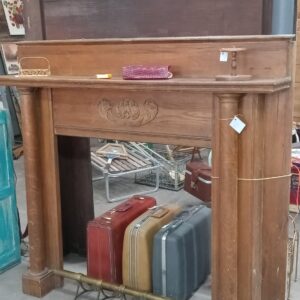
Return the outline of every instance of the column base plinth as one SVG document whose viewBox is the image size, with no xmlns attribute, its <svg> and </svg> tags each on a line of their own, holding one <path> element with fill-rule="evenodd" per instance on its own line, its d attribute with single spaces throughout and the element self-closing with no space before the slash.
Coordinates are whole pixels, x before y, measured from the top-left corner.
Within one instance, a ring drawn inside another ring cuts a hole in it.
<svg viewBox="0 0 300 300">
<path fill-rule="evenodd" d="M 30 273 L 30 271 L 29 271 L 24 274 L 23 273 L 22 281 L 23 293 L 40 298 L 42 297 L 57 287 L 58 287 L 62 285 L 62 281 L 58 281 L 56 277 L 57 276 L 54 276 L 53 272 L 49 271 L 46 272 L 38 275 Z"/>
</svg>

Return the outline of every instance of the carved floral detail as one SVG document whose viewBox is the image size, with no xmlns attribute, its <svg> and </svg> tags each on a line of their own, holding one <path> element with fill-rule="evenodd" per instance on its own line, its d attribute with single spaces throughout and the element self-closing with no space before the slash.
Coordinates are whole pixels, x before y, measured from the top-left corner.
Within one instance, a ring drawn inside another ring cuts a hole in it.
<svg viewBox="0 0 300 300">
<path fill-rule="evenodd" d="M 139 126 L 145 125 L 155 119 L 158 112 L 158 106 L 155 102 L 150 99 L 146 99 L 143 103 L 140 104 L 133 100 L 129 99 L 125 99 L 115 103 L 105 98 L 100 100 L 98 104 L 99 115 L 103 118 L 120 125 Z"/>
</svg>

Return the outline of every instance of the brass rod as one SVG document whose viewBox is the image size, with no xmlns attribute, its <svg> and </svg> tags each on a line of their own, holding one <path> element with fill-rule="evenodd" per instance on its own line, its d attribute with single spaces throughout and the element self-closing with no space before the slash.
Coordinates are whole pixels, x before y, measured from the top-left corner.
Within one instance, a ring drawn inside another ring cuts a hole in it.
<svg viewBox="0 0 300 300">
<path fill-rule="evenodd" d="M 118 285 L 102 281 L 102 280 L 92 278 L 82 274 L 65 270 L 52 270 L 54 274 L 55 275 L 73 280 L 79 282 L 88 284 L 97 287 L 102 288 L 121 293 L 121 294 L 125 294 L 137 297 L 142 297 L 143 299 L 156 300 L 170 300 L 170 298 L 168 298 L 152 295 L 154 294 L 143 292 L 137 291 L 126 287 L 122 285 Z"/>
</svg>

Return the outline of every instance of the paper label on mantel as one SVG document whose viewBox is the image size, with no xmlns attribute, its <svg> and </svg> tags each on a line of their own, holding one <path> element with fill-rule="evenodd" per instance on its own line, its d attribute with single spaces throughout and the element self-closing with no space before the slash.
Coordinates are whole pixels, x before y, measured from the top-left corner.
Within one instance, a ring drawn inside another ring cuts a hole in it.
<svg viewBox="0 0 300 300">
<path fill-rule="evenodd" d="M 235 116 L 230 123 L 230 125 L 236 132 L 240 134 L 244 129 L 246 126 L 246 124 L 242 121 L 236 116 Z"/>
<path fill-rule="evenodd" d="M 220 51 L 220 61 L 223 62 L 227 62 L 228 60 L 228 52 L 226 52 L 222 51 L 221 53 Z"/>
</svg>

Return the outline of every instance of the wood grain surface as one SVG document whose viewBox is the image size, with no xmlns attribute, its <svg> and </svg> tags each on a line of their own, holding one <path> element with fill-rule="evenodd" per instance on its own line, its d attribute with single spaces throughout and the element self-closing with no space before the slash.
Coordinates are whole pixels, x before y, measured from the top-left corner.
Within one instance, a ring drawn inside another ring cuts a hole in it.
<svg viewBox="0 0 300 300">
<path fill-rule="evenodd" d="M 38 139 L 33 139 L 31 134 L 25 136 L 28 154 L 26 172 L 27 190 L 29 202 L 29 216 L 33 224 L 41 224 L 42 230 L 35 227 L 29 228 L 30 242 L 36 255 L 31 255 L 32 269 L 43 271 L 38 275 L 30 269 L 23 278 L 24 291 L 29 294 L 40 296 L 61 283 L 48 272 L 44 273 L 47 268 L 61 268 L 62 253 L 59 186 L 57 180 L 57 154 L 56 135 L 76 136 L 71 146 L 76 149 L 78 137 L 94 136 L 118 139 L 150 140 L 154 142 L 193 145 L 203 145 L 211 140 L 213 149 L 213 176 L 212 207 L 213 213 L 212 300 L 284 300 L 285 290 L 290 159 L 292 112 L 292 79 L 293 42 L 291 37 L 273 37 L 216 38 L 200 39 L 142 40 L 84 41 L 33 43 L 20 44 L 20 56 L 32 53 L 48 56 L 53 66 L 53 75 L 46 77 L 0 77 L 0 84 L 33 87 L 23 94 L 24 118 L 29 133 L 38 133 Z M 117 71 L 123 62 L 117 58 L 127 49 L 131 49 L 130 55 L 138 57 L 145 63 L 149 55 L 171 57 L 177 66 L 177 78 L 167 81 L 126 81 L 118 78 L 108 81 L 98 81 L 92 76 L 95 68 L 110 65 Z M 204 69 L 193 68 L 198 51 L 205 58 L 211 58 L 220 46 L 227 47 L 233 43 L 239 46 L 246 44 L 252 49 L 242 64 L 242 72 L 254 72 L 256 78 L 246 81 L 225 82 L 216 81 L 213 76 L 225 71 L 219 62 L 202 61 L 198 66 Z M 246 129 L 238 135 L 228 124 L 236 114 L 246 123 Z M 106 56 L 107 61 L 101 61 L 100 55 L 93 66 L 89 53 L 97 54 L 107 47 L 119 49 Z M 83 162 L 88 163 L 89 148 L 82 152 Z M 40 153 L 36 150 L 42 140 L 46 145 Z M 76 66 L 75 55 L 80 55 L 80 67 Z M 174 51 L 174 46 L 185 50 L 184 54 Z M 47 167 L 52 174 L 49 180 L 44 171 Z M 210 78 L 204 78 L 205 72 L 209 72 Z M 254 60 L 253 52 L 261 58 Z M 44 194 L 51 190 L 53 196 Z M 214 68 L 208 71 L 206 64 Z M 49 258 L 46 253 L 53 251 Z M 50 208 L 50 199 L 54 202 Z"/>
<path fill-rule="evenodd" d="M 290 71 L 290 56 L 286 54 L 291 47 L 288 36 L 264 37 L 234 37 L 180 38 L 158 39 L 126 39 L 82 41 L 75 40 L 71 41 L 61 41 L 20 43 L 19 57 L 45 57 L 50 61 L 51 75 L 75 75 L 94 76 L 99 73 L 111 73 L 115 77 L 122 77 L 122 67 L 128 65 L 170 65 L 175 78 L 215 78 L 215 75 L 230 74 L 230 62 L 220 62 L 220 48 L 241 47 L 246 48 L 245 52 L 239 54 L 237 61 L 238 65 L 237 70 L 238 74 L 244 74 L 251 75 L 255 78 L 274 78 L 285 77 Z M 38 61 L 29 60 L 23 61 L 24 68 L 33 64 L 38 68 Z"/>
</svg>

